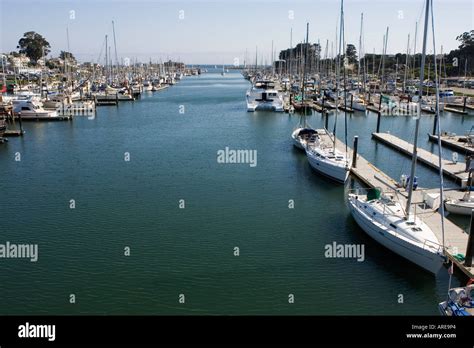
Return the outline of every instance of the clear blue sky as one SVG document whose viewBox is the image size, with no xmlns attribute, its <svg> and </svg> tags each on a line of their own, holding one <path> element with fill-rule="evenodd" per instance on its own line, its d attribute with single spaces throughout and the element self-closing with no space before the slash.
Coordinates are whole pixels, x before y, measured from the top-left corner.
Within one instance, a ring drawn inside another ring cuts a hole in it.
<svg viewBox="0 0 474 348">
<path fill-rule="evenodd" d="M 115 21 L 118 56 L 144 61 L 164 59 L 180 59 L 189 64 L 232 64 L 236 57 L 243 61 L 247 48 L 249 60 L 253 62 L 257 45 L 261 56 L 269 62 L 272 40 L 277 51 L 288 47 L 290 43 L 290 28 L 293 28 L 293 43 L 304 40 L 306 21 L 310 22 L 310 42 L 317 42 L 319 38 L 324 50 L 327 39 L 334 42 L 340 3 L 336 0 L 223 0 L 219 1 L 193 0 L 166 1 L 160 0 L 90 0 L 74 1 L 52 0 L 0 0 L 1 23 L 0 42 L 0 51 L 7 52 L 15 49 L 19 39 L 25 31 L 39 31 L 50 43 L 54 57 L 61 50 L 67 50 L 66 27 L 69 31 L 70 50 L 82 61 L 97 61 L 104 42 L 104 37 L 107 33 L 114 53 L 111 20 Z M 389 25 L 388 53 L 406 52 L 407 36 L 411 32 L 412 50 L 416 20 L 422 21 L 423 0 L 345 0 L 345 34 L 347 43 L 353 43 L 358 47 L 360 21 L 360 13 L 364 12 L 365 42 L 366 53 L 381 52 L 383 35 Z M 472 0 L 434 0 L 437 54 L 443 44 L 444 52 L 457 48 L 456 35 L 474 28 L 474 8 Z M 418 52 L 421 47 L 421 27 L 419 24 L 418 39 Z M 289 18 L 289 11 L 293 11 L 293 19 Z M 431 38 L 428 47 L 432 50 Z"/>
</svg>

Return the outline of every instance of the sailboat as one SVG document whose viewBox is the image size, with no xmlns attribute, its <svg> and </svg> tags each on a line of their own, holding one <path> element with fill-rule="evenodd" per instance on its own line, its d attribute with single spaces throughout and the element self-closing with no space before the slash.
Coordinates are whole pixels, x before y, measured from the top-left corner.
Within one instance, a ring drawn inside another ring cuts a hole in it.
<svg viewBox="0 0 474 348">
<path fill-rule="evenodd" d="M 337 149 L 336 148 L 336 132 L 335 132 L 337 121 L 338 109 L 336 106 L 336 114 L 333 134 L 330 134 L 328 130 L 325 129 L 317 132 L 321 133 L 319 137 L 313 137 L 314 141 L 309 141 L 305 149 L 308 161 L 312 168 L 319 173 L 339 183 L 344 183 L 348 178 L 350 166 L 351 164 L 346 151 L 345 153 Z M 343 41 L 342 37 L 343 27 L 343 0 L 341 0 L 341 25 L 339 45 L 339 53 L 338 57 L 341 57 L 341 46 Z M 338 63 L 336 79 L 336 93 L 335 100 L 339 100 L 339 78 L 340 58 L 338 58 Z"/>
<path fill-rule="evenodd" d="M 305 115 L 301 115 L 299 124 L 294 130 L 291 135 L 293 143 L 295 147 L 302 150 L 306 150 L 306 147 L 309 142 L 315 142 L 318 136 L 318 131 L 313 128 L 307 124 Z"/>
<path fill-rule="evenodd" d="M 299 149 L 306 150 L 307 143 L 311 141 L 313 143 L 316 139 L 317 135 L 317 131 L 308 125 L 306 121 L 306 117 L 305 112 L 300 118 L 298 125 L 294 130 L 291 135 L 293 141 L 293 145 Z M 306 54 L 305 54 L 303 74 L 303 82 L 306 78 Z M 308 44 L 308 39 L 309 23 L 307 23 L 306 44 Z M 304 100 L 305 91 L 302 87 L 302 100 Z"/>
<path fill-rule="evenodd" d="M 469 173 L 467 182 L 468 184 L 467 191 L 462 198 L 456 199 L 446 200 L 444 204 L 446 211 L 453 214 L 466 215 L 470 216 L 474 207 L 474 199 L 471 194 L 471 188 L 472 176 L 474 161 L 471 161 L 470 164 Z"/>
<path fill-rule="evenodd" d="M 465 193 L 463 197 L 459 199 L 449 200 L 446 201 L 445 204 L 446 211 L 453 214 L 465 215 L 469 215 L 470 216 L 474 207 L 474 199 L 471 195 L 471 191 L 470 190 Z"/>
<path fill-rule="evenodd" d="M 225 76 L 225 71 L 224 66 L 223 64 L 222 69 L 221 75 L 224 76 Z"/>
<path fill-rule="evenodd" d="M 409 180 L 408 195 L 405 209 L 401 202 L 392 195 L 382 192 L 376 188 L 369 189 L 366 195 L 357 193 L 348 193 L 348 205 L 354 219 L 361 228 L 371 237 L 387 248 L 424 269 L 435 274 L 439 271 L 445 261 L 444 248 L 430 227 L 419 218 L 411 212 L 411 203 L 413 192 L 413 180 Z M 424 72 L 429 8 L 431 0 L 426 0 L 425 24 L 422 59 L 420 74 L 420 91 L 424 78 Z M 417 161 L 417 142 L 421 112 L 420 106 L 416 120 L 413 156 L 410 177 L 415 177 L 415 173 Z M 442 193 L 442 174 L 441 172 L 440 185 Z M 421 107 L 421 97 L 419 101 Z"/>
</svg>

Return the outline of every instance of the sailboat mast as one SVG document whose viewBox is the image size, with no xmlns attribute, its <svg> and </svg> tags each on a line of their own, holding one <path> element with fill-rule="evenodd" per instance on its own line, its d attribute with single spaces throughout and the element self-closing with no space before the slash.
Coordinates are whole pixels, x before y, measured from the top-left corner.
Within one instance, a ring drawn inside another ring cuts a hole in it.
<svg viewBox="0 0 474 348">
<path fill-rule="evenodd" d="M 272 39 L 271 50 L 271 56 L 272 72 L 272 76 L 276 75 L 275 74 L 274 63 L 274 42 Z"/>
<path fill-rule="evenodd" d="M 444 187 L 442 153 L 442 146 L 440 134 L 440 125 L 439 92 L 441 77 L 441 58 L 440 61 L 440 72 L 439 76 L 436 76 L 437 71 L 436 54 L 436 46 L 434 25 L 434 21 L 433 6 L 431 6 L 432 38 L 433 36 L 433 54 L 435 58 L 434 61 L 435 81 L 436 99 L 436 113 L 438 141 L 439 174 L 440 182 L 440 202 L 444 202 Z M 444 204 L 441 204 L 439 209 L 440 209 L 441 220 L 442 240 L 443 252 L 445 252 L 445 236 L 444 213 Z M 471 170 L 468 175 L 471 176 Z M 442 45 L 441 47 L 441 55 L 442 53 Z"/>
<path fill-rule="evenodd" d="M 105 37 L 105 66 L 106 80 L 106 84 L 108 80 L 108 48 L 108 38 L 106 34 Z"/>
<path fill-rule="evenodd" d="M 358 69 L 357 73 L 358 77 L 358 87 L 357 89 L 360 93 L 360 72 L 361 66 L 362 52 L 361 54 L 362 46 L 362 39 L 363 21 L 363 13 L 361 13 L 360 36 L 359 34 L 359 45 L 358 52 L 359 50 Z"/>
<path fill-rule="evenodd" d="M 387 50 L 388 39 L 389 27 L 387 27 L 385 36 L 384 37 L 382 61 L 381 64 L 382 65 L 381 70 L 382 68 L 381 77 L 381 93 L 384 89 L 385 79 L 384 73 L 385 75 L 385 58 Z"/>
<path fill-rule="evenodd" d="M 414 47 L 413 58 L 413 80 L 415 77 L 416 59 L 417 45 L 417 38 L 418 26 L 418 22 L 416 22 L 415 27 Z"/>
<path fill-rule="evenodd" d="M 258 46 L 256 46 L 256 50 L 255 61 L 255 73 L 257 72 L 258 62 Z"/>
<path fill-rule="evenodd" d="M 118 59 L 117 51 L 116 40 L 115 30 L 114 21 L 112 21 L 113 35 L 114 44 L 115 58 L 115 63 L 117 66 L 117 68 L 119 64 Z"/>
<path fill-rule="evenodd" d="M 306 114 L 306 108 L 304 103 L 305 93 L 305 89 L 306 69 L 307 63 L 308 45 L 308 41 L 309 23 L 307 23 L 306 38 L 306 42 L 304 55 L 304 59 L 303 64 L 304 64 L 303 69 L 302 93 L 302 97 L 303 113 Z M 306 119 L 305 122 L 306 124 Z"/>
<path fill-rule="evenodd" d="M 335 153 L 336 143 L 336 131 L 337 127 L 338 109 L 339 97 L 340 79 L 340 75 L 341 53 L 341 48 L 343 40 L 342 34 L 343 12 L 343 0 L 341 0 L 340 25 L 339 35 L 338 48 L 336 68 L 336 98 L 335 119 L 333 139 L 333 150 Z"/>
<path fill-rule="evenodd" d="M 410 38 L 410 34 L 408 34 L 407 49 L 406 54 L 405 67 L 404 76 L 403 85 L 403 89 L 402 93 L 405 93 L 406 87 L 406 83 L 408 67 L 408 60 L 409 52 Z"/>
<path fill-rule="evenodd" d="M 421 112 L 423 89 L 424 72 L 426 53 L 427 36 L 428 24 L 429 12 L 430 0 L 426 0 L 425 18 L 424 27 L 423 43 L 420 76 L 418 106 L 416 121 L 415 126 L 415 131 L 412 160 L 410 176 L 409 185 L 408 196 L 406 204 L 406 217 L 408 220 L 410 213 L 411 209 L 411 205 L 413 193 L 413 186 L 414 178 L 416 173 L 417 151 L 417 145 Z"/>
<path fill-rule="evenodd" d="M 292 56 L 293 52 L 292 39 L 292 27 L 290 30 L 290 48 L 289 65 L 289 75 L 292 76 Z M 291 83 L 291 78 L 290 81 Z"/>
</svg>

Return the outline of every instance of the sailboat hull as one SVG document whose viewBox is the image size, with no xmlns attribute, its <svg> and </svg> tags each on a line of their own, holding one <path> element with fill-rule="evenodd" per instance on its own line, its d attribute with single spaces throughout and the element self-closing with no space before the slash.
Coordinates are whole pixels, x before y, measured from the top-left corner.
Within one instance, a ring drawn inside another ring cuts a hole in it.
<svg viewBox="0 0 474 348">
<path fill-rule="evenodd" d="M 308 161 L 312 168 L 317 172 L 339 183 L 344 183 L 347 179 L 349 172 L 345 165 L 341 166 L 332 164 L 327 162 L 312 154 L 311 152 L 307 151 L 307 155 Z"/>
<path fill-rule="evenodd" d="M 351 213 L 354 219 L 361 228 L 372 238 L 382 245 L 411 262 L 428 271 L 436 275 L 443 265 L 444 259 L 441 255 L 431 252 L 405 240 L 396 236 L 396 234 L 391 232 L 382 225 L 373 221 L 371 217 L 362 211 L 362 207 L 358 207 L 356 204 L 357 200 L 354 196 L 350 196 L 348 200 Z M 359 202 L 360 206 L 365 203 Z"/>
<path fill-rule="evenodd" d="M 461 215 L 466 215 L 470 216 L 472 211 L 474 208 L 474 202 L 464 202 L 453 200 L 449 201 L 446 201 L 445 204 L 446 211 L 450 212 L 449 213 Z"/>
</svg>

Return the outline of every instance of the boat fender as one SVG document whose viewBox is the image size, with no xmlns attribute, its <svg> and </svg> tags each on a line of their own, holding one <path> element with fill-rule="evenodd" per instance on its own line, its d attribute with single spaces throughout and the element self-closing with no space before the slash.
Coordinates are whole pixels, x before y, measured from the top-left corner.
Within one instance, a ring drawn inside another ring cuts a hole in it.
<svg viewBox="0 0 474 348">
<path fill-rule="evenodd" d="M 467 282 L 466 286 L 468 286 L 472 284 L 474 284 L 474 278 L 472 278 Z"/>
</svg>

